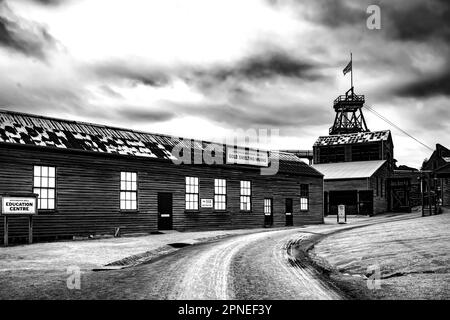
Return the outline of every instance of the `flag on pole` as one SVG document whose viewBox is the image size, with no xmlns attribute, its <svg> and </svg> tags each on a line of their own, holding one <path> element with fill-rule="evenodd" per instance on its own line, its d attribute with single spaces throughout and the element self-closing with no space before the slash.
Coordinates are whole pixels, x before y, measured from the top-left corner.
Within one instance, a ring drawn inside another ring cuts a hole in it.
<svg viewBox="0 0 450 320">
<path fill-rule="evenodd" d="M 352 62 L 351 60 L 343 70 L 343 73 L 344 75 L 349 72 L 352 71 Z"/>
</svg>

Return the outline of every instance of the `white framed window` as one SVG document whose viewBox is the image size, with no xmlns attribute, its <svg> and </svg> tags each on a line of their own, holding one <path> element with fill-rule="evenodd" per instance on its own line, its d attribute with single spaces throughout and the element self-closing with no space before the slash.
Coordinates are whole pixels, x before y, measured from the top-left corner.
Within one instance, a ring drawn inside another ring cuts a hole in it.
<svg viewBox="0 0 450 320">
<path fill-rule="evenodd" d="M 188 210 L 198 210 L 199 206 L 199 178 L 197 177 L 186 177 L 185 180 L 186 187 L 185 202 L 185 209 Z"/>
<path fill-rule="evenodd" d="M 251 211 L 251 181 L 240 181 L 240 210 L 243 211 Z"/>
<path fill-rule="evenodd" d="M 43 210 L 55 210 L 56 188 L 56 168 L 49 166 L 34 166 L 33 183 L 33 193 L 39 194 L 38 201 L 38 209 Z"/>
<path fill-rule="evenodd" d="M 269 216 L 272 215 L 272 199 L 270 198 L 265 198 L 264 201 L 264 214 Z"/>
<path fill-rule="evenodd" d="M 120 181 L 120 210 L 137 210 L 137 172 L 121 172 Z"/>
<path fill-rule="evenodd" d="M 217 210 L 226 210 L 227 200 L 227 196 L 226 187 L 227 189 L 226 179 L 215 179 L 214 182 L 214 209 Z"/>
<path fill-rule="evenodd" d="M 309 185 L 307 184 L 301 184 L 300 187 L 300 210 L 303 211 L 308 211 L 309 209 Z"/>
</svg>

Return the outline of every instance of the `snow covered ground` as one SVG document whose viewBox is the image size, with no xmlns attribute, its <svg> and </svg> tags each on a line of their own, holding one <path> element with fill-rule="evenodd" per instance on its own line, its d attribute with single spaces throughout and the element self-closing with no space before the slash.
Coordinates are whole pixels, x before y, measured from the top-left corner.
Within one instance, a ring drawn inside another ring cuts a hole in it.
<svg viewBox="0 0 450 320">
<path fill-rule="evenodd" d="M 450 213 L 448 209 L 445 214 L 428 217 L 421 217 L 417 214 L 411 219 L 377 224 L 338 233 L 325 238 L 317 244 L 311 254 L 326 261 L 341 274 L 333 278 L 348 291 L 353 291 L 355 296 L 379 299 L 450 299 Z M 373 273 L 368 268 L 380 270 L 380 286 L 375 288 L 374 284 L 367 286 L 367 281 L 364 277 Z"/>
<path fill-rule="evenodd" d="M 164 234 L 155 234 L 144 236 L 72 241 L 64 241 L 5 247 L 0 247 L 0 272 L 8 271 L 29 270 L 64 270 L 69 266 L 75 265 L 84 270 L 96 268 L 127 257 L 162 248 L 171 243 L 187 243 L 192 244 L 228 236 L 233 235 L 252 233 L 268 229 L 244 229 L 234 230 L 190 232 L 164 231 Z"/>
</svg>

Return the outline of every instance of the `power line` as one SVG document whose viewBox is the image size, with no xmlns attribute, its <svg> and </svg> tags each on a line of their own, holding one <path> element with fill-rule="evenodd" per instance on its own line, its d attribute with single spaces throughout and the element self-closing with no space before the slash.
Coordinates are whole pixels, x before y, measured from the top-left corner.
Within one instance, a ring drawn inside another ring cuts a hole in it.
<svg viewBox="0 0 450 320">
<path fill-rule="evenodd" d="M 434 151 L 434 149 L 430 147 L 413 136 L 407 132 L 379 113 L 369 106 L 365 105 L 364 107 L 378 117 L 387 123 L 403 133 L 404 134 L 417 142 L 423 146 L 427 148 L 432 151 Z"/>
</svg>

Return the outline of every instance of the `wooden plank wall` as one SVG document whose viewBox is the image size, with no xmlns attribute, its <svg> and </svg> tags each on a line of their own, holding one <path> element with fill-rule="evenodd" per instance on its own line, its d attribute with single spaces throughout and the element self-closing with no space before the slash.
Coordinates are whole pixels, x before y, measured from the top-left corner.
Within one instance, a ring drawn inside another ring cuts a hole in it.
<svg viewBox="0 0 450 320">
<path fill-rule="evenodd" d="M 443 206 L 445 206 L 450 207 L 450 178 L 443 178 L 442 189 L 443 187 Z"/>
<path fill-rule="evenodd" d="M 389 189 L 387 186 L 386 182 L 391 175 L 388 169 L 388 164 L 387 162 L 370 178 L 370 187 L 373 191 L 374 197 L 374 214 L 377 214 L 385 212 L 388 210 L 388 204 L 389 194 L 388 196 Z M 377 181 L 378 177 L 379 188 L 379 192 L 377 196 L 376 192 L 377 186 L 376 187 Z"/>
<path fill-rule="evenodd" d="M 112 234 L 115 227 L 122 227 L 125 233 L 157 231 L 157 192 L 173 192 L 173 227 L 178 230 L 192 230 L 264 227 L 263 197 L 271 197 L 274 201 L 274 226 L 285 226 L 285 198 L 294 198 L 294 225 L 298 225 L 323 222 L 323 200 L 322 177 L 306 177 L 282 174 L 271 176 L 261 176 L 258 170 L 235 168 L 211 167 L 198 165 L 188 166 L 179 166 L 166 162 L 155 161 L 151 159 L 69 152 L 53 150 L 0 145 L 0 193 L 15 192 L 32 192 L 33 165 L 42 165 L 55 166 L 57 170 L 57 211 L 48 213 L 41 212 L 35 219 L 35 237 L 101 234 Z M 213 198 L 214 186 L 214 178 L 227 178 L 228 212 L 215 212 L 211 209 L 202 209 L 195 213 L 185 212 L 185 176 L 200 177 L 200 198 Z M 120 171 L 133 171 L 138 173 L 138 213 L 124 213 L 119 210 Z M 252 213 L 239 213 L 240 179 L 252 180 Z M 310 184 L 310 211 L 300 213 L 300 203 L 299 192 L 301 183 Z M 26 237 L 27 224 L 25 220 L 17 218 L 10 224 L 11 237 Z M 3 221 L 0 221 L 0 234 L 3 233 Z"/>
<path fill-rule="evenodd" d="M 385 188 L 385 182 L 388 175 L 385 165 L 383 170 L 379 171 L 377 175 L 369 179 L 364 178 L 364 179 L 335 180 L 325 180 L 325 191 L 342 190 L 342 191 L 359 190 L 373 190 L 374 194 L 374 214 L 385 212 L 387 209 L 387 194 Z M 383 190 L 383 197 L 379 193 L 379 196 L 376 196 L 376 176 L 380 179 L 382 176 L 384 181 Z"/>
</svg>

